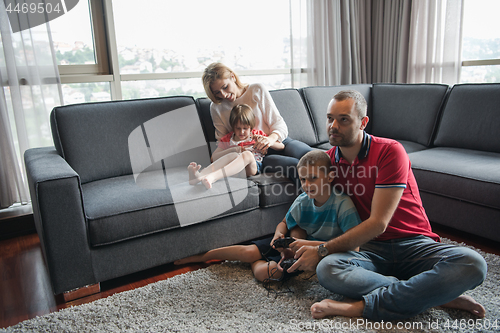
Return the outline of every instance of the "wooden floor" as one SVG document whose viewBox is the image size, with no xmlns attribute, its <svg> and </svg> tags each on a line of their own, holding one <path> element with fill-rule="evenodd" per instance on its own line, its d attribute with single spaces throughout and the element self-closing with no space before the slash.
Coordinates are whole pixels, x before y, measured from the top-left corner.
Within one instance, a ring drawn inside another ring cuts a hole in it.
<svg viewBox="0 0 500 333">
<path fill-rule="evenodd" d="M 53 296 L 41 250 L 38 236 L 34 233 L 0 241 L 0 327 L 4 328 L 34 317 L 56 311 L 60 309 L 93 301 L 100 298 L 104 298 L 115 293 L 133 289 L 180 274 L 205 267 L 210 264 L 196 264 L 180 267 L 170 264 L 109 281 L 101 282 L 101 292 L 95 295 L 73 301 L 65 304 L 61 295 Z M 444 237 L 471 245 L 484 251 L 500 255 L 500 243 L 490 241 L 436 225 L 433 225 L 434 231 Z"/>
</svg>

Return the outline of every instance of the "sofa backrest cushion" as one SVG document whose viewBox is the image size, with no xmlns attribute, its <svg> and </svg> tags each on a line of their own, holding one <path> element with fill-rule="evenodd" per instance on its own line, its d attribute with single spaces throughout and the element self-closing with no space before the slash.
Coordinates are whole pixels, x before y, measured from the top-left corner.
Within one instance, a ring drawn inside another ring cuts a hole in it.
<svg viewBox="0 0 500 333">
<path fill-rule="evenodd" d="M 370 117 L 371 111 L 371 84 L 358 84 L 356 85 L 330 86 L 322 87 L 310 87 L 302 88 L 301 91 L 305 102 L 311 114 L 315 130 L 318 136 L 318 144 L 321 144 L 329 142 L 328 134 L 326 128 L 326 119 L 327 107 L 335 94 L 343 90 L 355 90 L 360 92 L 365 98 L 368 104 L 368 114 Z M 370 132 L 370 127 L 368 127 L 366 131 Z"/>
<path fill-rule="evenodd" d="M 434 143 L 436 146 L 461 148 L 500 153 L 500 141 L 498 138 L 498 127 L 500 123 L 500 84 L 496 83 L 490 84 L 460 84 L 453 86 L 443 111 L 436 138 Z"/>
<path fill-rule="evenodd" d="M 293 139 L 301 141 L 312 146 L 317 144 L 317 137 L 309 114 L 298 90 L 294 89 L 283 89 L 281 90 L 276 90 L 270 91 L 273 100 L 286 123 L 288 128 L 288 136 Z"/>
<path fill-rule="evenodd" d="M 404 140 L 418 143 L 428 147 L 430 146 L 436 129 L 441 109 L 446 97 L 449 86 L 441 84 L 374 84 L 372 90 L 372 118 L 370 121 L 372 124 L 372 133 L 377 136 L 386 137 L 398 140 Z"/>
<path fill-rule="evenodd" d="M 181 109 L 186 107 L 192 109 L 188 120 L 195 125 L 189 128 L 198 128 L 197 133 L 193 130 L 179 131 L 185 137 L 192 136 L 201 137 L 205 146 L 204 151 L 208 154 L 199 119 L 196 111 L 195 102 L 192 97 L 182 96 L 150 99 L 89 103 L 63 106 L 54 108 L 51 114 L 51 124 L 54 143 L 59 153 L 79 175 L 82 183 L 113 177 L 133 174 L 131 150 L 135 147 L 129 146 L 129 140 L 133 133 L 142 141 L 137 149 L 148 146 L 150 152 L 145 155 L 154 157 L 154 149 L 160 145 L 155 143 L 161 137 L 169 131 L 169 127 L 165 125 L 165 133 L 149 133 L 151 136 L 148 143 L 148 130 L 146 123 L 154 125 L 154 119 L 172 111 Z M 161 146 L 171 147 L 180 140 L 172 140 L 173 142 L 164 142 Z M 146 133 L 141 137 L 140 128 Z M 160 126 L 159 131 L 164 127 Z M 163 117 L 163 121 L 167 118 Z"/>
<path fill-rule="evenodd" d="M 210 110 L 211 100 L 205 97 L 203 98 L 198 98 L 196 101 L 199 116 L 203 129 L 205 136 L 206 142 L 212 143 L 210 144 L 211 149 L 210 153 L 211 155 L 216 148 L 215 141 L 216 143 L 215 132 L 215 128 L 211 116 Z"/>
</svg>

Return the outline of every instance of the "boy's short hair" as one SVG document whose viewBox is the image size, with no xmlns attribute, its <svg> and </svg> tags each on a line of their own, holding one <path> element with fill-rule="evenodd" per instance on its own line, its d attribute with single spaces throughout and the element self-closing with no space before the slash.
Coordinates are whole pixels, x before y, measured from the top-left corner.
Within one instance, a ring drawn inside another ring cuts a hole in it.
<svg viewBox="0 0 500 333">
<path fill-rule="evenodd" d="M 253 129 L 256 123 L 255 116 L 252 109 L 249 105 L 245 104 L 240 104 L 234 106 L 231 111 L 229 119 L 230 126 L 234 131 L 234 128 L 239 121 L 242 125 L 248 125 Z"/>
<path fill-rule="evenodd" d="M 297 169 L 301 167 L 314 166 L 318 166 L 324 168 L 327 172 L 331 170 L 332 164 L 330 156 L 324 151 L 315 149 L 317 150 L 312 150 L 302 156 L 297 165 Z"/>
</svg>

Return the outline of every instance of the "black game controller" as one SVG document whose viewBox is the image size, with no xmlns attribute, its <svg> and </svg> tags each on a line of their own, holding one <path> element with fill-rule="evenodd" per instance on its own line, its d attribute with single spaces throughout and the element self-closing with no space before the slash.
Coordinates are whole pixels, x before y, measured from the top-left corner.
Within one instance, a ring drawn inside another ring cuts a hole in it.
<svg viewBox="0 0 500 333">
<path fill-rule="evenodd" d="M 286 237 L 284 238 L 280 238 L 275 240 L 273 244 L 274 247 L 277 248 L 288 248 L 291 243 L 295 241 L 295 239 L 291 237 Z"/>
<path fill-rule="evenodd" d="M 286 259 L 281 262 L 280 265 L 283 270 L 286 271 L 297 261 L 297 259 L 289 258 L 290 259 Z"/>
</svg>

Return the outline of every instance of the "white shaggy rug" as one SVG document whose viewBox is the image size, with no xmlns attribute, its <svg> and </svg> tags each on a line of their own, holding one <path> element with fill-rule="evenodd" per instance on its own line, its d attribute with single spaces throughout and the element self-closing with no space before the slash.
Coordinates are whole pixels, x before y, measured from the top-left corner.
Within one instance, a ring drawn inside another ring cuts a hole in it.
<svg viewBox="0 0 500 333">
<path fill-rule="evenodd" d="M 488 261 L 488 277 L 482 285 L 468 293 L 486 307 L 487 314 L 485 319 L 479 319 L 466 312 L 448 309 L 434 308 L 408 320 L 400 322 L 372 322 L 359 318 L 331 317 L 316 321 L 310 317 L 310 305 L 325 298 L 341 299 L 338 295 L 333 294 L 320 286 L 315 275 L 304 273 L 289 280 L 284 287 L 275 283 L 271 287 L 284 293 L 269 293 L 264 286 L 253 278 L 249 265 L 236 262 L 228 262 L 184 274 L 137 289 L 116 294 L 106 298 L 25 321 L 5 329 L 0 328 L 0 332 L 347 332 L 500 332 L 500 300 L 498 282 L 500 278 L 500 257 L 479 251 Z"/>
</svg>

